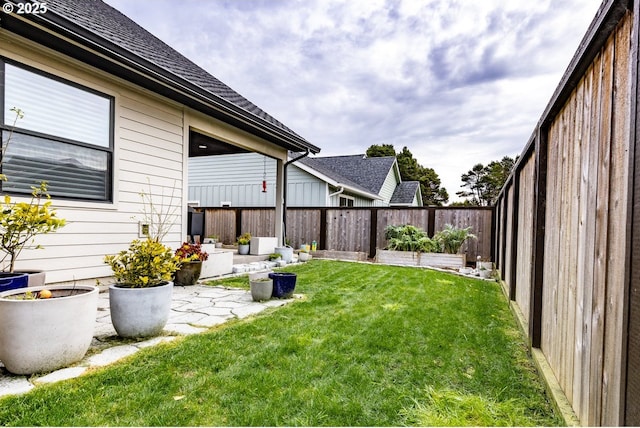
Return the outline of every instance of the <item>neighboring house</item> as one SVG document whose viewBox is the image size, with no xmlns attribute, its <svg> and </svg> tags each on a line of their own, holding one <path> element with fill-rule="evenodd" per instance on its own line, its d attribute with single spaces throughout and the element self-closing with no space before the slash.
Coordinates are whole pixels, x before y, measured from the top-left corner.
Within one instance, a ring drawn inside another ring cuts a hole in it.
<svg viewBox="0 0 640 428">
<path fill-rule="evenodd" d="M 111 271 L 103 262 L 103 256 L 125 249 L 131 240 L 138 237 L 143 206 L 140 193 L 146 191 L 152 195 L 157 208 L 177 211 L 177 216 L 165 243 L 176 248 L 187 236 L 187 168 L 189 156 L 257 152 L 273 159 L 278 192 L 284 194 L 284 166 L 289 152 L 316 153 L 320 150 L 110 6 L 98 0 L 48 0 L 46 14 L 2 14 L 0 21 L 0 103 L 3 107 L 0 130 L 5 141 L 15 116 L 8 110 L 15 106 L 25 111 L 25 118 L 19 121 L 5 155 L 3 168 L 10 180 L 1 186 L 17 200 L 28 197 L 31 185 L 47 179 L 53 203 L 68 224 L 57 233 L 38 237 L 36 243 L 45 246 L 44 250 L 26 249 L 17 265 L 18 269 L 46 269 L 49 283 L 111 276 Z M 281 221 L 276 221 L 276 231 L 282 231 Z M 283 208 L 280 202 L 276 207 L 282 214 Z"/>
<path fill-rule="evenodd" d="M 402 183 L 396 157 L 367 157 L 363 154 L 358 155 L 319 157 L 305 157 L 290 164 L 287 168 L 287 184 L 286 205 L 291 207 L 298 206 L 423 206 L 419 183 L 415 181 Z M 215 207 L 223 206 L 246 207 L 264 207 L 275 206 L 275 196 L 272 189 L 275 179 L 275 161 L 264 156 L 253 153 L 217 156 L 197 157 L 189 159 L 189 201 L 200 206 Z M 266 180 L 266 193 L 262 188 L 262 180 Z"/>
</svg>

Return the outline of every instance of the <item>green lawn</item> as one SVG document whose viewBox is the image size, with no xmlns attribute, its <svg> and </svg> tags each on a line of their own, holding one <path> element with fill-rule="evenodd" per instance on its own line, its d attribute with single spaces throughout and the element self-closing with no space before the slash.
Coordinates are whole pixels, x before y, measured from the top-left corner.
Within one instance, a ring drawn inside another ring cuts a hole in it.
<svg viewBox="0 0 640 428">
<path fill-rule="evenodd" d="M 37 388 L 29 394 L 0 399 L 0 425 L 137 425 L 352 426 L 448 425 L 557 425 L 563 423 L 553 412 L 526 351 L 526 347 L 497 283 L 485 282 L 427 270 L 341 262 L 315 261 L 286 269 L 298 273 L 297 293 L 304 293 L 304 299 L 245 320 L 231 322 L 209 332 L 145 350 L 128 359 L 80 378 Z M 227 285 L 247 286 L 247 277 L 225 281 Z"/>
</svg>

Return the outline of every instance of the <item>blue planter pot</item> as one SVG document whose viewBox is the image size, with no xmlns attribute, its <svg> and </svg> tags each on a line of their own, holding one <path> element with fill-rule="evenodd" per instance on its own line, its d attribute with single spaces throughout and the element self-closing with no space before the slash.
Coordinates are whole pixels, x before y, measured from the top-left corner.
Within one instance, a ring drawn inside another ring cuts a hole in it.
<svg viewBox="0 0 640 428">
<path fill-rule="evenodd" d="M 14 273 L 0 272 L 0 292 L 12 290 L 22 288 L 26 288 L 28 284 L 29 276 L 27 273 Z"/>
<path fill-rule="evenodd" d="M 295 273 L 277 272 L 275 273 L 269 273 L 269 278 L 273 279 L 273 288 L 272 297 L 277 298 L 288 298 L 292 296 L 295 289 L 296 282 L 297 276 Z"/>
</svg>

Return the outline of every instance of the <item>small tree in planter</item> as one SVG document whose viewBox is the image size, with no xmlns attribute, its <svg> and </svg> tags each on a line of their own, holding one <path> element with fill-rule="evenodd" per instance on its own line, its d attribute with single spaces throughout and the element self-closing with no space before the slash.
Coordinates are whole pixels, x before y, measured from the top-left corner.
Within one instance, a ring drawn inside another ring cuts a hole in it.
<svg viewBox="0 0 640 428">
<path fill-rule="evenodd" d="M 0 205 L 0 249 L 4 254 L 0 259 L 0 263 L 5 266 L 8 258 L 8 274 L 2 274 L 6 278 L 7 284 L 3 284 L 5 278 L 0 281 L 0 291 L 27 286 L 27 279 L 22 278 L 20 282 L 15 282 L 10 278 L 15 277 L 15 263 L 24 248 L 43 248 L 38 245 L 32 245 L 36 235 L 54 232 L 65 225 L 65 220 L 57 217 L 55 209 L 52 209 L 46 181 L 42 181 L 38 187 L 33 186 L 30 202 L 14 202 L 9 195 L 5 195 L 3 201 Z M 15 118 L 8 136 L 2 145 L 0 165 L 9 146 L 13 135 L 13 130 L 18 120 L 24 117 L 23 111 L 15 107 L 10 110 L 15 113 Z M 38 285 L 44 285 L 44 273 L 40 273 L 41 279 Z M 0 172 L 0 180 L 7 181 L 7 176 Z"/>
<path fill-rule="evenodd" d="M 0 295 L 0 358 L 8 371 L 17 374 L 30 374 L 54 370 L 79 361 L 85 354 L 91 343 L 97 311 L 98 288 L 94 286 L 44 286 L 44 273 L 39 275 L 42 286 L 13 290 L 17 286 L 8 286 Z M 14 202 L 7 194 L 0 206 L 0 249 L 5 253 L 1 259 L 3 263 L 9 258 L 9 272 L 15 272 L 15 262 L 24 248 L 42 248 L 33 244 L 35 235 L 53 232 L 65 225 L 65 220 L 57 217 L 47 193 L 47 184 L 43 180 L 38 187 L 32 187 L 32 196 L 30 202 Z M 13 127 L 2 147 L 2 156 L 6 153 L 13 131 Z M 24 115 L 19 109 L 12 108 L 16 115 L 16 121 Z M 25 272 L 24 284 L 19 287 L 26 286 L 28 280 Z M 0 180 L 8 180 L 4 174 L 0 174 Z"/>
<path fill-rule="evenodd" d="M 151 196 L 151 187 L 148 194 L 142 191 L 141 197 L 145 205 L 143 212 L 145 223 L 148 227 L 147 239 L 143 240 L 136 239 L 131 242 L 128 249 L 122 251 L 116 255 L 107 255 L 104 260 L 112 269 L 116 282 L 109 287 L 110 312 L 112 322 L 117 333 L 122 337 L 145 337 L 159 334 L 166 324 L 170 313 L 174 274 L 181 266 L 180 258 L 176 256 L 171 248 L 162 244 L 161 240 L 168 232 L 176 218 L 172 195 L 166 211 L 164 208 L 166 204 L 155 204 Z"/>
<path fill-rule="evenodd" d="M 192 244 L 185 241 L 176 251 L 175 254 L 179 259 L 181 263 L 181 267 L 175 274 L 175 285 L 194 285 L 200 277 L 202 266 L 202 262 L 208 260 L 208 253 L 202 250 L 201 245 L 196 243 Z"/>
<path fill-rule="evenodd" d="M 14 273 L 16 260 L 20 254 L 34 239 L 36 235 L 54 232 L 65 225 L 65 220 L 57 217 L 55 210 L 51 208 L 46 182 L 42 182 L 39 187 L 33 187 L 32 196 L 30 202 L 13 202 L 9 196 L 5 194 L 4 201 L 0 206 L 0 247 L 4 253 L 2 264 L 9 258 L 9 271 Z M 32 248 L 43 248 L 37 245 Z"/>
<path fill-rule="evenodd" d="M 128 249 L 121 251 L 118 255 L 105 255 L 105 261 L 112 268 L 116 282 L 109 287 L 110 310 L 112 322 L 117 333 L 122 337 L 145 337 L 159 334 L 166 324 L 170 312 L 173 282 L 173 275 L 180 267 L 180 260 L 171 249 L 158 241 L 149 237 L 145 240 L 133 240 Z"/>
</svg>

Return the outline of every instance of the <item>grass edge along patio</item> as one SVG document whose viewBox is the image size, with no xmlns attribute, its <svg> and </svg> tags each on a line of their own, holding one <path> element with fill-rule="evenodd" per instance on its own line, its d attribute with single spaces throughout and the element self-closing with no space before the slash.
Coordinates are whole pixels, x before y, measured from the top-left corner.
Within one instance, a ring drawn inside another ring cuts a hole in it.
<svg viewBox="0 0 640 428">
<path fill-rule="evenodd" d="M 142 351 L 135 356 L 76 379 L 39 387 L 27 394 L 0 399 L 0 425 L 245 425 L 249 426 L 302 425 L 558 425 L 564 422 L 555 414 L 527 352 L 527 345 L 516 325 L 500 286 L 495 282 L 477 280 L 427 269 L 317 260 L 287 269 L 298 274 L 297 291 L 305 296 L 294 303 L 244 320 L 230 322 L 204 333 Z M 247 276 L 222 280 L 228 286 L 248 288 Z"/>
</svg>

